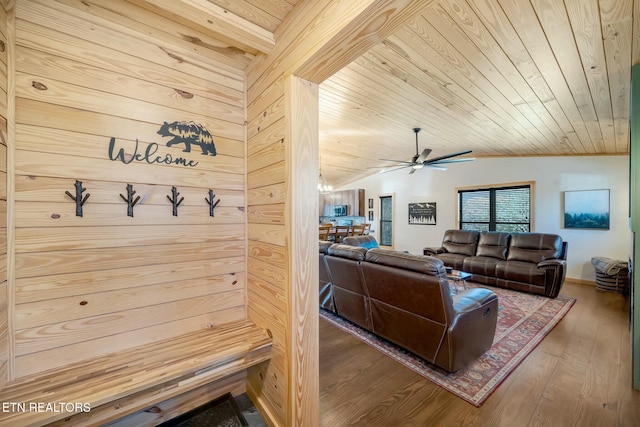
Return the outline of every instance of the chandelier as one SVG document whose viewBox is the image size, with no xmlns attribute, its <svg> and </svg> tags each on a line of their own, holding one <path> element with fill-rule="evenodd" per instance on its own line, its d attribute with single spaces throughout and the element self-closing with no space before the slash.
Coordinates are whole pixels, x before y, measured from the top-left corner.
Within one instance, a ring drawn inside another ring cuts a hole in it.
<svg viewBox="0 0 640 427">
<path fill-rule="evenodd" d="M 318 192 L 321 194 L 328 194 L 332 192 L 333 188 L 332 186 L 327 184 L 324 180 L 322 176 L 321 169 L 321 165 L 320 163 L 319 169 L 319 173 Z"/>
</svg>

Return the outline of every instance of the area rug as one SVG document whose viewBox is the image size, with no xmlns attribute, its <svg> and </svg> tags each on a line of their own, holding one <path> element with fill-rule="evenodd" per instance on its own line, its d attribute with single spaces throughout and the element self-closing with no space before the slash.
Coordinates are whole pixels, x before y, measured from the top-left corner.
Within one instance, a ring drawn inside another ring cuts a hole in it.
<svg viewBox="0 0 640 427">
<path fill-rule="evenodd" d="M 503 289 L 486 287 L 498 294 L 499 310 L 496 331 L 492 347 L 481 357 L 466 367 L 454 373 L 449 373 L 428 362 L 326 310 L 320 308 L 320 316 L 334 325 L 354 336 L 457 396 L 478 407 L 486 400 L 489 396 L 544 338 L 572 307 L 576 300 L 561 295 L 553 299 Z"/>
</svg>

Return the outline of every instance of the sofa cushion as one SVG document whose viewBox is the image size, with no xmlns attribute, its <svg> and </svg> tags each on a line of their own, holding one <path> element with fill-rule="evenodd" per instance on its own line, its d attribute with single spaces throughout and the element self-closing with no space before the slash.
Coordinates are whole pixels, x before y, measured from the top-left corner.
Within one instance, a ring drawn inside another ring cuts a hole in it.
<svg viewBox="0 0 640 427">
<path fill-rule="evenodd" d="M 352 246 L 348 245 L 340 244 L 332 244 L 328 249 L 327 254 L 339 257 L 344 258 L 350 259 L 358 261 L 363 261 L 367 252 L 366 248 Z"/>
<path fill-rule="evenodd" d="M 368 249 L 378 248 L 379 246 L 377 241 L 374 236 L 370 235 L 363 235 L 359 236 L 350 236 L 343 239 L 343 243 L 347 245 L 362 247 Z"/>
<path fill-rule="evenodd" d="M 475 255 L 479 233 L 476 231 L 452 230 L 447 230 L 444 236 L 442 246 L 449 253 L 471 256 Z"/>
<path fill-rule="evenodd" d="M 545 270 L 537 268 L 537 264 L 524 261 L 499 261 L 496 266 L 496 275 L 499 284 L 502 281 L 509 281 L 529 284 L 541 287 L 544 289 L 546 277 Z"/>
<path fill-rule="evenodd" d="M 328 253 L 328 248 L 334 244 L 332 242 L 324 241 L 319 241 L 319 253 L 326 254 Z"/>
<path fill-rule="evenodd" d="M 510 239 L 510 233 L 498 232 L 481 232 L 479 238 L 476 254 L 478 256 L 495 258 L 503 260 L 507 260 L 507 251 Z"/>
<path fill-rule="evenodd" d="M 534 263 L 536 264 L 547 259 L 556 259 L 560 257 L 562 246 L 562 240 L 560 236 L 553 234 L 531 233 L 513 233 L 511 237 L 511 241 L 508 252 L 507 260 L 512 261 L 520 261 Z"/>
<path fill-rule="evenodd" d="M 409 254 L 405 252 L 401 252 L 387 249 L 378 248 L 367 251 L 365 259 L 370 262 L 417 272 L 446 278 L 446 274 L 443 262 L 437 258 L 429 256 Z"/>
</svg>

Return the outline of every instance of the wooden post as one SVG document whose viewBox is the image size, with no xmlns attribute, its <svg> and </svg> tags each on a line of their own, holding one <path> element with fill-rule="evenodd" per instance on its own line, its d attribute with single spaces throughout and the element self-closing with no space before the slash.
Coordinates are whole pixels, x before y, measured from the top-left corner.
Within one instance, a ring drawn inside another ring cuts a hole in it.
<svg viewBox="0 0 640 427">
<path fill-rule="evenodd" d="M 636 64 L 632 68 L 630 126 L 630 223 L 633 234 L 633 270 L 632 280 L 630 284 L 632 325 L 631 324 L 633 388 L 640 391 L 640 289 L 637 285 L 640 281 L 640 272 L 638 268 L 640 261 L 640 147 L 640 64 Z"/>
</svg>

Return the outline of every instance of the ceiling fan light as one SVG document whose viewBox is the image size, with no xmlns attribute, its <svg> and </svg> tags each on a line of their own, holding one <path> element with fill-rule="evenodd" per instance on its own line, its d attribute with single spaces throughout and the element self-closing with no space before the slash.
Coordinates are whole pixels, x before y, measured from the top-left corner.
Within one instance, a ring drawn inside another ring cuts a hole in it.
<svg viewBox="0 0 640 427">
<path fill-rule="evenodd" d="M 414 165 L 413 164 L 412 168 L 417 170 L 422 168 L 425 165 L 422 163 L 418 163 Z"/>
</svg>

